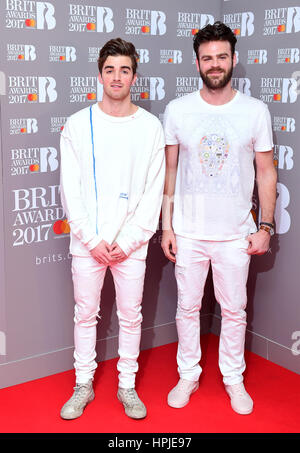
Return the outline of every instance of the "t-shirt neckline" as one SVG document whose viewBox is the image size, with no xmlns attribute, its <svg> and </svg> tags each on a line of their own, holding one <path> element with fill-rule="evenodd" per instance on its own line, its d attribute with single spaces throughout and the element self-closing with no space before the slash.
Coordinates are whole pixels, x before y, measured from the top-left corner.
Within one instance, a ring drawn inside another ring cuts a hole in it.
<svg viewBox="0 0 300 453">
<path fill-rule="evenodd" d="M 117 123 L 122 123 L 134 120 L 142 114 L 142 108 L 138 106 L 137 110 L 133 114 L 125 116 L 116 116 L 110 115 L 104 112 L 103 111 L 100 107 L 97 102 L 93 106 L 96 113 L 98 115 L 102 118 L 110 122 Z"/>
<path fill-rule="evenodd" d="M 237 89 L 235 95 L 231 100 L 224 104 L 218 105 L 211 104 L 207 102 L 203 99 L 199 90 L 197 93 L 198 95 L 197 97 L 200 103 L 211 109 L 220 110 L 225 109 L 233 104 L 237 101 L 240 96 L 240 93 Z"/>
</svg>

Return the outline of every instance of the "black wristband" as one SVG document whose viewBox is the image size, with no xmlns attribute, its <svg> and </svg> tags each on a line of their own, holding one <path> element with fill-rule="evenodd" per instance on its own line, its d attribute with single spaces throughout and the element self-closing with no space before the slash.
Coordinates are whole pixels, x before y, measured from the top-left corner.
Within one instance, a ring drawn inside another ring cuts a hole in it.
<svg viewBox="0 0 300 453">
<path fill-rule="evenodd" d="M 268 226 L 272 228 L 274 228 L 274 224 L 265 222 L 260 222 L 259 225 L 264 225 Z"/>
</svg>

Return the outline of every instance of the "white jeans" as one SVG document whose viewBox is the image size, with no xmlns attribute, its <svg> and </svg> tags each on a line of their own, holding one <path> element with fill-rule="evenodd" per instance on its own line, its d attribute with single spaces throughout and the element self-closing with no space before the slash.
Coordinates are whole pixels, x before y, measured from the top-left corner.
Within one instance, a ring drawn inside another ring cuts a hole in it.
<svg viewBox="0 0 300 453">
<path fill-rule="evenodd" d="M 91 257 L 83 257 L 73 256 L 72 263 L 72 272 L 75 298 L 74 335 L 75 351 L 74 351 L 76 383 L 85 383 L 93 377 L 97 365 L 96 360 L 96 334 L 97 318 L 100 307 L 100 296 L 106 272 L 107 266 L 100 264 Z M 123 388 L 135 388 L 135 376 L 138 369 L 137 359 L 139 355 L 142 317 L 141 310 L 145 270 L 145 261 L 128 258 L 126 260 L 110 267 L 114 280 L 116 295 L 117 314 L 119 321 L 119 359 L 117 367 L 119 374 L 119 386 Z"/>
<path fill-rule="evenodd" d="M 243 239 L 219 242 L 194 240 L 176 235 L 177 248 L 175 272 L 178 289 L 178 303 L 176 317 L 176 322 L 178 334 L 178 345 L 177 358 L 179 377 L 194 381 L 198 380 L 202 370 L 199 364 L 201 357 L 200 334 L 200 318 L 199 313 L 210 262 L 212 267 L 215 296 L 221 307 L 222 320 L 219 347 L 219 365 L 223 378 L 224 384 L 230 385 L 242 382 L 243 378 L 242 374 L 245 370 L 244 351 L 246 324 L 246 313 L 247 293 L 246 288 L 250 258 L 246 251 L 248 247 L 248 241 Z"/>
</svg>

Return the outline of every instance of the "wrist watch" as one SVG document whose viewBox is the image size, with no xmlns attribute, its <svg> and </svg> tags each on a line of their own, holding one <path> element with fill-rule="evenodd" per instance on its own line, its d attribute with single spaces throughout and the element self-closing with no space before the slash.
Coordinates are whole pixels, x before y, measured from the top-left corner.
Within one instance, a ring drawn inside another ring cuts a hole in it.
<svg viewBox="0 0 300 453">
<path fill-rule="evenodd" d="M 259 225 L 259 229 L 261 229 L 269 233 L 271 236 L 274 235 L 275 231 L 274 230 L 274 224 L 265 222 L 260 222 Z"/>
</svg>

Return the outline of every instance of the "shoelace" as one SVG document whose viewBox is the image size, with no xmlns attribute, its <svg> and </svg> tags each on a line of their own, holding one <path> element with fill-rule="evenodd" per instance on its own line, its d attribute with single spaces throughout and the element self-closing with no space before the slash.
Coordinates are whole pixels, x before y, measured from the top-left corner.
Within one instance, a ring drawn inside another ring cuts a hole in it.
<svg viewBox="0 0 300 453">
<path fill-rule="evenodd" d="M 86 391 L 88 391 L 89 387 L 89 385 L 87 384 L 79 384 L 81 385 L 76 385 L 74 388 L 75 392 L 74 394 L 73 401 L 77 403 L 81 403 L 82 401 L 86 396 Z"/>
<path fill-rule="evenodd" d="M 178 384 L 178 389 L 186 392 L 187 394 L 188 392 L 189 394 L 190 390 L 189 386 L 193 384 L 192 383 L 190 384 L 186 382 L 188 381 L 180 380 Z"/>
<path fill-rule="evenodd" d="M 243 387 L 239 384 L 234 384 L 236 385 L 232 385 L 232 392 L 235 394 L 233 395 L 240 396 L 245 396 L 245 391 Z"/>
<path fill-rule="evenodd" d="M 139 402 L 138 398 L 134 389 L 126 389 L 126 392 L 125 390 L 124 395 L 127 401 L 126 400 L 126 404 L 130 405 L 139 404 Z"/>
</svg>

